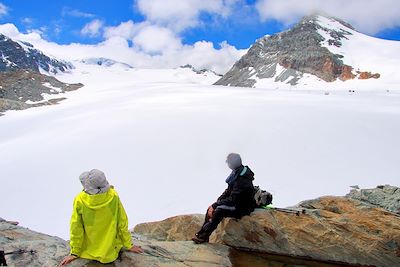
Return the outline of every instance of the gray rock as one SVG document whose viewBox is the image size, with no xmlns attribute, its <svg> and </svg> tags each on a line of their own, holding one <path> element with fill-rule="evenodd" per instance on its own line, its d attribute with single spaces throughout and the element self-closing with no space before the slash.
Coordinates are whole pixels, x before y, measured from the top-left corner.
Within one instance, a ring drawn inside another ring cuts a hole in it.
<svg viewBox="0 0 400 267">
<path fill-rule="evenodd" d="M 2 34 L 0 34 L 0 72 L 7 71 L 19 70 L 21 69 L 30 70 L 35 72 L 39 72 L 39 68 L 47 72 L 52 73 L 64 72 L 69 69 L 73 68 L 73 64 L 65 62 L 47 56 L 40 51 L 34 48 L 30 43 L 22 42 L 16 42 Z"/>
<path fill-rule="evenodd" d="M 207 69 L 197 69 L 191 65 L 189 64 L 185 64 L 187 65 L 180 66 L 180 68 L 186 68 L 191 70 L 197 74 L 204 74 L 206 75 L 207 73 L 211 73 L 217 76 L 221 76 L 221 77 L 224 75 L 215 72 L 211 70 Z"/>
<path fill-rule="evenodd" d="M 6 255 L 6 259 L 9 266 L 31 266 L 29 267 L 56 266 L 64 256 L 68 254 L 69 250 L 67 242 L 60 238 L 39 233 L 3 220 L 4 221 L 0 221 L 0 249 L 6 252 L 14 252 L 20 250 L 26 251 L 26 253 L 9 255 Z"/>
<path fill-rule="evenodd" d="M 0 72 L 0 113 L 9 110 L 21 110 L 33 107 L 56 104 L 66 98 L 58 98 L 47 101 L 43 101 L 44 99 L 42 94 L 52 95 L 56 96 L 62 93 L 79 89 L 84 85 L 82 84 L 71 84 L 63 83 L 51 76 L 44 75 L 40 73 L 26 70 L 13 70 L 15 71 Z M 26 103 L 27 101 L 39 102 L 41 103 Z"/>
<path fill-rule="evenodd" d="M 400 214 L 400 188 L 395 186 L 387 185 L 382 185 L 384 186 L 379 186 L 373 189 L 351 190 L 349 194 L 346 195 L 346 197 L 353 199 L 359 200 L 366 204 L 380 207 L 392 212 Z"/>
<path fill-rule="evenodd" d="M 313 15 L 304 18 L 295 26 L 291 29 L 271 36 L 265 36 L 257 40 L 243 57 L 219 80 L 214 84 L 217 85 L 251 87 L 256 83 L 256 79 L 271 78 L 275 77 L 275 82 L 284 82 L 295 86 L 302 77 L 304 73 L 312 74 L 325 81 L 330 82 L 340 79 L 345 80 L 354 78 L 355 76 L 352 72 L 352 67 L 344 64 L 341 55 L 331 53 L 327 48 L 322 46 L 321 42 L 325 41 L 330 45 L 340 47 L 342 44 L 342 40 L 347 39 L 351 34 L 349 30 L 355 29 L 350 25 L 338 19 L 325 15 L 324 16 L 343 25 L 343 30 L 338 30 L 332 29 L 322 26 L 318 23 L 318 15 Z M 323 31 L 329 36 L 329 40 L 325 40 L 324 37 L 317 31 Z M 277 73 L 279 64 L 284 69 L 281 73 Z"/>
</svg>

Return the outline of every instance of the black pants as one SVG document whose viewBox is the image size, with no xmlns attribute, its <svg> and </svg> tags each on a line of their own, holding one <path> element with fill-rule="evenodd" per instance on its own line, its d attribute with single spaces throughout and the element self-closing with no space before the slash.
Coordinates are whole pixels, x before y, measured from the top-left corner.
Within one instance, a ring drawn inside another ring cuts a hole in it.
<svg viewBox="0 0 400 267">
<path fill-rule="evenodd" d="M 234 207 L 226 206 L 218 206 L 215 210 L 212 219 L 208 216 L 208 211 L 206 212 L 205 221 L 202 227 L 198 233 L 196 234 L 199 238 L 208 240 L 209 237 L 212 233 L 217 227 L 219 223 L 224 219 L 222 218 L 231 217 L 238 218 L 242 217 L 240 215 Z"/>
</svg>

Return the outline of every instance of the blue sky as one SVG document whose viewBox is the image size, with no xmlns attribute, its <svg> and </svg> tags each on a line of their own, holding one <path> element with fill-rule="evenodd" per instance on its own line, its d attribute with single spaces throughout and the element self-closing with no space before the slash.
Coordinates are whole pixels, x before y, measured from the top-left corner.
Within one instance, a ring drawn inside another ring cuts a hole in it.
<svg viewBox="0 0 400 267">
<path fill-rule="evenodd" d="M 68 1 L 62 0 L 38 0 L 34 1 L 18 0 L 0 0 L 7 11 L 0 16 L 0 24 L 13 23 L 22 32 L 33 30 L 41 30 L 45 39 L 61 44 L 67 44 L 73 42 L 88 44 L 94 44 L 102 41 L 106 38 L 101 34 L 81 34 L 84 26 L 94 20 L 101 21 L 103 27 L 114 26 L 130 20 L 136 23 L 148 21 L 151 11 L 140 8 L 140 1 L 124 0 L 113 1 L 109 0 L 86 0 L 82 1 L 72 0 Z M 278 1 L 255 1 L 227 1 L 211 0 L 215 2 L 220 2 L 230 8 L 229 15 L 221 15 L 222 10 L 212 7 L 197 6 L 193 3 L 193 8 L 198 8 L 198 12 L 194 14 L 197 23 L 189 26 L 185 25 L 179 29 L 174 31 L 181 39 L 183 44 L 192 44 L 200 40 L 212 41 L 215 45 L 225 40 L 237 48 L 247 48 L 258 38 L 266 34 L 272 34 L 284 30 L 301 17 L 302 12 L 283 14 L 275 11 L 270 14 L 263 14 L 259 11 L 264 3 L 266 9 L 279 9 Z M 400 40 L 400 24 L 394 17 L 393 22 L 387 21 L 381 22 L 379 17 L 376 21 L 384 26 L 379 26 L 377 30 L 369 31 L 371 22 L 365 22 L 365 27 L 361 26 L 361 31 L 382 38 L 394 40 Z M 161 24 L 166 27 L 172 27 L 168 20 L 172 18 L 151 18 L 152 23 Z M 398 8 L 396 1 L 388 1 L 396 6 L 385 8 L 382 13 L 382 17 L 393 8 Z M 364 23 L 359 15 L 355 14 L 354 19 L 356 25 Z M 374 20 L 366 15 L 365 20 Z M 343 14 L 332 14 L 340 17 Z M 292 1 L 279 0 L 288 3 Z M 351 15 L 345 14 L 352 20 Z M 157 8 L 157 2 L 153 7 Z M 175 4 L 172 0 L 171 5 Z"/>
</svg>

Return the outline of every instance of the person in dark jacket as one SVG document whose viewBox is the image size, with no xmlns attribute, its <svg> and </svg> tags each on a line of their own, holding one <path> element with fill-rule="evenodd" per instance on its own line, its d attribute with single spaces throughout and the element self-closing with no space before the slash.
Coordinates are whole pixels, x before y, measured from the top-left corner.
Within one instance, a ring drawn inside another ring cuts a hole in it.
<svg viewBox="0 0 400 267">
<path fill-rule="evenodd" d="M 243 216 L 248 215 L 254 210 L 255 206 L 253 181 L 254 179 L 254 174 L 248 166 L 243 166 L 240 154 L 232 153 L 227 156 L 226 162 L 232 171 L 226 180 L 228 187 L 218 199 L 208 209 L 205 217 L 205 221 L 201 229 L 192 239 L 197 244 L 208 242 L 211 234 L 217 227 L 224 217 L 229 217 L 240 218 Z"/>
</svg>

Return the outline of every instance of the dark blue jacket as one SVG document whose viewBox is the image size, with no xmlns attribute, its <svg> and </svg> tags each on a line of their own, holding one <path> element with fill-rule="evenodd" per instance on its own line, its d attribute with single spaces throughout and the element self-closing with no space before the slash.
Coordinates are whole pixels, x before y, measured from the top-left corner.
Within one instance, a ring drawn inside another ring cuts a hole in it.
<svg viewBox="0 0 400 267">
<path fill-rule="evenodd" d="M 222 205 L 232 206 L 235 207 L 239 217 L 240 216 L 248 215 L 254 210 L 255 206 L 254 193 L 254 189 L 252 181 L 254 180 L 254 174 L 248 166 L 242 166 L 234 171 L 236 177 L 232 183 L 228 185 L 228 187 L 213 205 L 212 205 L 214 209 Z"/>
</svg>

